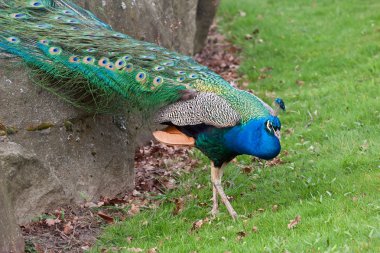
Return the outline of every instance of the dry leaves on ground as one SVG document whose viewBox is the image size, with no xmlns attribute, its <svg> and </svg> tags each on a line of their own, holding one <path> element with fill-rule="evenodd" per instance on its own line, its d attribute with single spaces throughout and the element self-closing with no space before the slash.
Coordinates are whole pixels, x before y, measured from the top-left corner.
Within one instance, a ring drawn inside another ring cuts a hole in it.
<svg viewBox="0 0 380 253">
<path fill-rule="evenodd" d="M 298 214 L 295 218 L 295 219 L 289 221 L 291 222 L 287 225 L 288 229 L 292 229 L 296 227 L 297 225 L 298 224 L 299 224 L 301 220 L 301 216 L 299 215 Z"/>
</svg>

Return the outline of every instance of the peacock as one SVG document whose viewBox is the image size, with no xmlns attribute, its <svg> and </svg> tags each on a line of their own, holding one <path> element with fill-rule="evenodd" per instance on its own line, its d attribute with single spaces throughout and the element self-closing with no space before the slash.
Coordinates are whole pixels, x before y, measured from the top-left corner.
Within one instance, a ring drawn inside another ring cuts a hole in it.
<svg viewBox="0 0 380 253">
<path fill-rule="evenodd" d="M 224 166 L 238 155 L 245 154 L 268 160 L 277 156 L 281 150 L 280 139 L 281 122 L 277 116 L 279 111 L 285 109 L 284 101 L 278 97 L 273 108 L 251 93 L 233 87 L 221 77 L 204 66 L 197 64 L 192 58 L 168 50 L 155 44 L 137 40 L 129 36 L 115 31 L 90 12 L 69 1 L 61 0 L 0 0 L 0 53 L 2 57 L 20 58 L 30 71 L 30 76 L 35 83 L 77 107 L 92 113 L 100 114 L 125 115 L 129 113 L 138 113 L 162 125 L 161 129 L 153 132 L 153 136 L 159 141 L 171 145 L 195 146 L 211 160 L 211 177 L 213 192 L 213 206 L 211 212 L 214 216 L 218 211 L 218 194 L 234 220 L 238 216 L 224 192 L 221 181 Z"/>
</svg>

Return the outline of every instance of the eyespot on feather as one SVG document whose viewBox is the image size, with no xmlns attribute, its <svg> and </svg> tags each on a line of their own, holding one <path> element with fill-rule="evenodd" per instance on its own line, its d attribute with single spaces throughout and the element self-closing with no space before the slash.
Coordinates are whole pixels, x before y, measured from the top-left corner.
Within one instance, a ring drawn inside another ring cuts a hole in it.
<svg viewBox="0 0 380 253">
<path fill-rule="evenodd" d="M 185 75 L 187 73 L 184 71 L 177 71 L 176 73 L 179 75 Z"/>
<path fill-rule="evenodd" d="M 132 59 L 133 58 L 129 55 L 126 55 L 121 58 L 125 61 L 128 61 Z"/>
<path fill-rule="evenodd" d="M 72 24 L 79 24 L 79 21 L 75 19 L 68 19 L 64 21 L 67 23 Z"/>
<path fill-rule="evenodd" d="M 98 51 L 94 48 L 89 48 L 84 51 L 86 52 L 91 52 L 89 53 L 94 52 Z"/>
<path fill-rule="evenodd" d="M 162 63 L 162 65 L 167 66 L 174 66 L 174 62 L 170 61 Z"/>
<path fill-rule="evenodd" d="M 164 80 L 163 77 L 159 76 L 158 76 L 154 78 L 153 83 L 155 86 L 162 84 Z"/>
<path fill-rule="evenodd" d="M 35 27 L 42 29 L 47 29 L 53 27 L 49 24 L 37 24 Z"/>
<path fill-rule="evenodd" d="M 91 56 L 87 56 L 83 57 L 83 63 L 88 64 L 94 64 L 95 60 L 95 58 Z"/>
<path fill-rule="evenodd" d="M 43 44 L 44 45 L 49 45 L 49 40 L 45 39 L 41 39 L 40 41 L 39 39 L 39 43 Z"/>
<path fill-rule="evenodd" d="M 111 71 L 115 70 L 115 67 L 113 63 L 108 63 L 110 64 L 106 65 L 106 68 L 109 70 L 113 70 Z"/>
<path fill-rule="evenodd" d="M 125 68 L 126 72 L 131 73 L 133 70 L 133 64 L 131 63 L 127 63 L 129 64 L 126 64 Z"/>
<path fill-rule="evenodd" d="M 147 76 L 145 72 L 140 72 L 136 75 L 136 79 L 135 77 L 136 81 L 137 81 L 141 83 L 144 83 L 146 80 Z"/>
<path fill-rule="evenodd" d="M 62 53 L 62 49 L 57 47 L 50 47 L 49 50 L 49 54 L 52 55 L 60 55 Z"/>
<path fill-rule="evenodd" d="M 43 8 L 45 7 L 42 2 L 43 1 L 30 1 L 29 3 L 29 7 L 36 8 Z"/>
<path fill-rule="evenodd" d="M 198 75 L 193 73 L 191 73 L 191 75 L 190 73 L 188 77 L 192 79 L 198 78 Z"/>
<path fill-rule="evenodd" d="M 163 66 L 157 66 L 153 68 L 155 69 L 153 70 L 157 71 L 161 71 L 165 69 Z"/>
<path fill-rule="evenodd" d="M 185 81 L 186 78 L 184 77 L 179 77 L 176 79 L 178 82 L 182 82 Z"/>
<path fill-rule="evenodd" d="M 112 36 L 116 38 L 125 38 L 125 35 L 120 33 L 114 33 Z"/>
<path fill-rule="evenodd" d="M 17 19 L 22 19 L 27 17 L 27 15 L 23 13 L 14 13 L 10 14 L 10 17 Z"/>
<path fill-rule="evenodd" d="M 126 66 L 127 62 L 122 59 L 118 59 L 115 63 L 116 68 L 119 69 L 120 69 Z"/>
<path fill-rule="evenodd" d="M 72 11 L 70 10 L 63 10 L 62 13 L 63 14 L 72 16 L 76 14 Z"/>
<path fill-rule="evenodd" d="M 104 57 L 103 57 L 98 61 L 98 65 L 104 67 L 108 65 L 110 61 L 108 58 Z"/>
<path fill-rule="evenodd" d="M 80 62 L 80 58 L 77 56 L 72 56 L 69 58 L 69 62 L 74 63 L 79 63 Z"/>
<path fill-rule="evenodd" d="M 6 39 L 8 42 L 16 44 L 20 42 L 20 39 L 16 37 L 10 37 Z"/>
</svg>

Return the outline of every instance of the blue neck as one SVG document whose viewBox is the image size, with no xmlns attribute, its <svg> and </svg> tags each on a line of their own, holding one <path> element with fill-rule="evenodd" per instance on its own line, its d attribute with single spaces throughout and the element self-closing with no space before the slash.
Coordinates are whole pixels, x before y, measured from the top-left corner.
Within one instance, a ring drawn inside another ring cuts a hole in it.
<svg viewBox="0 0 380 253">
<path fill-rule="evenodd" d="M 272 134 L 268 133 L 265 129 L 265 125 L 266 119 L 259 119 L 257 120 L 251 120 L 247 123 L 243 125 L 239 125 L 232 128 L 224 135 L 225 144 L 229 149 L 238 154 L 246 154 L 258 157 L 259 158 L 268 160 L 273 158 L 277 156 L 280 152 L 281 148 L 280 142 L 277 137 Z"/>
</svg>

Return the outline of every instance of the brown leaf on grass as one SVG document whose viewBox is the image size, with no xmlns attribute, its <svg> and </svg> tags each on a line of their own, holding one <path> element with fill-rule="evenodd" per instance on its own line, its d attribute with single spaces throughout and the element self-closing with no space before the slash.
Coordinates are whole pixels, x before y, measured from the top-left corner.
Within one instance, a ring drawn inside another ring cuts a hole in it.
<svg viewBox="0 0 380 253">
<path fill-rule="evenodd" d="M 108 223 L 113 223 L 114 221 L 113 217 L 110 216 L 101 211 L 100 211 L 96 214 L 99 216 L 103 219 Z"/>
<path fill-rule="evenodd" d="M 175 207 L 172 213 L 173 215 L 177 215 L 183 211 L 184 207 L 184 199 L 182 198 L 176 198 L 174 199 Z"/>
<path fill-rule="evenodd" d="M 157 253 L 158 252 L 157 248 L 152 248 L 148 250 L 147 253 Z"/>
<path fill-rule="evenodd" d="M 176 182 L 174 178 L 170 178 L 169 180 L 165 181 L 162 183 L 165 188 L 169 190 L 175 189 L 176 187 Z"/>
<path fill-rule="evenodd" d="M 264 73 L 270 72 L 274 69 L 272 67 L 264 67 L 258 70 L 262 73 Z"/>
<path fill-rule="evenodd" d="M 245 236 L 246 238 L 247 233 L 244 231 L 239 231 L 237 234 L 237 238 L 235 238 L 239 241 L 243 239 Z"/>
<path fill-rule="evenodd" d="M 114 198 L 112 199 L 111 199 L 107 202 L 105 202 L 105 205 L 112 205 L 121 204 L 125 204 L 126 202 L 124 199 L 120 198 Z"/>
<path fill-rule="evenodd" d="M 72 226 L 71 222 L 69 222 L 65 224 L 63 228 L 63 233 L 66 235 L 70 235 L 73 231 L 74 227 Z"/>
<path fill-rule="evenodd" d="M 269 161 L 266 161 L 266 166 L 269 166 L 270 167 L 278 165 L 278 164 L 282 164 L 283 162 L 280 157 L 277 157 Z"/>
<path fill-rule="evenodd" d="M 296 80 L 296 84 L 299 86 L 302 86 L 306 83 L 304 81 L 300 80 Z"/>
<path fill-rule="evenodd" d="M 301 216 L 299 215 L 297 215 L 294 220 L 290 220 L 290 223 L 286 226 L 288 226 L 288 229 L 293 229 L 301 220 Z"/>
<path fill-rule="evenodd" d="M 132 236 L 128 236 L 126 239 L 127 243 L 130 244 L 132 242 L 133 238 Z"/>
<path fill-rule="evenodd" d="M 139 248 L 128 248 L 127 251 L 130 252 L 138 253 L 139 252 L 143 252 L 143 249 Z"/>
<path fill-rule="evenodd" d="M 34 243 L 34 248 L 37 253 L 44 253 L 45 251 L 42 246 L 43 245 L 37 244 L 39 243 Z"/>
<path fill-rule="evenodd" d="M 139 206 L 135 204 L 131 204 L 131 208 L 128 210 L 128 214 L 132 216 L 133 216 L 139 213 L 140 212 L 140 208 Z"/>
<path fill-rule="evenodd" d="M 48 218 L 50 219 L 46 219 L 45 222 L 48 226 L 52 226 L 61 222 L 61 220 L 57 218 L 55 219 L 54 219 Z"/>
<path fill-rule="evenodd" d="M 252 168 L 248 166 L 246 166 L 242 168 L 242 171 L 244 174 L 248 174 L 252 172 Z"/>
<path fill-rule="evenodd" d="M 258 233 L 258 229 L 257 226 L 253 226 L 252 228 L 252 232 L 257 233 Z"/>
<path fill-rule="evenodd" d="M 203 226 L 204 222 L 202 219 L 201 220 L 195 221 L 192 225 L 191 231 L 194 231 L 199 229 Z"/>
<path fill-rule="evenodd" d="M 273 205 L 272 208 L 272 212 L 277 212 L 279 207 L 277 206 L 279 205 Z"/>
<path fill-rule="evenodd" d="M 250 34 L 246 34 L 245 37 L 246 40 L 250 40 L 254 37 Z"/>
</svg>

